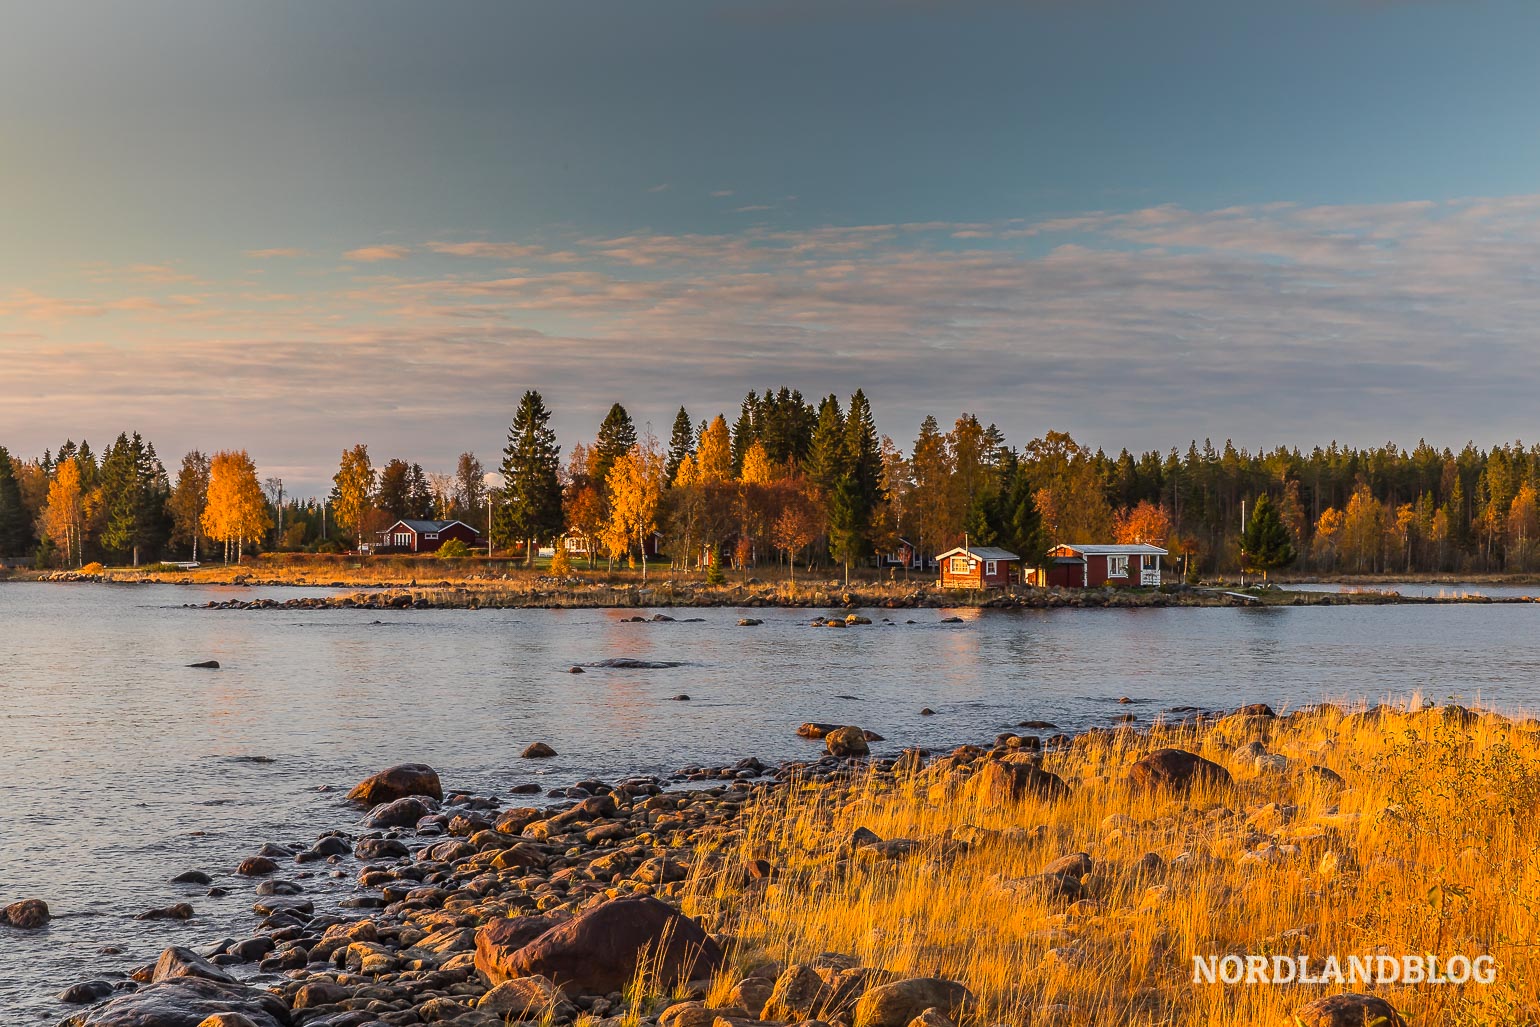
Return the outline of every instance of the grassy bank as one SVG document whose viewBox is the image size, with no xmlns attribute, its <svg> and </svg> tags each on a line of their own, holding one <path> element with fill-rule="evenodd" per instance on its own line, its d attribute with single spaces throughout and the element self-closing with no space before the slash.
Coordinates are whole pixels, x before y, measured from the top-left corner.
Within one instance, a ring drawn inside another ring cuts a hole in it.
<svg viewBox="0 0 1540 1027">
<path fill-rule="evenodd" d="M 1540 990 L 1533 940 L 1540 927 L 1540 743 L 1535 724 L 1448 710 L 1356 713 L 1325 707 L 1278 717 L 1238 714 L 1205 728 L 1093 734 L 1042 757 L 1018 749 L 962 750 L 910 774 L 869 773 L 850 783 L 794 786 L 765 794 L 725 846 L 732 860 L 767 860 L 775 880 L 746 892 L 724 877 L 695 876 L 686 905 L 739 937 L 738 961 L 810 962 L 821 952 L 849 953 L 868 966 L 963 981 L 980 997 L 979 1024 L 1281 1024 L 1300 1004 L 1336 991 L 1375 991 L 1419 1024 L 1535 1023 Z M 1348 957 L 1363 954 L 1492 955 L 1499 971 L 1493 985 L 1305 986 L 1194 985 L 1193 955 L 1232 954 Z M 1127 783 L 1131 762 L 1160 745 L 1182 746 L 1230 770 L 1230 784 L 1198 784 L 1191 793 L 1146 791 Z M 1072 792 L 1057 802 L 1031 793 L 1007 802 L 984 786 L 991 761 L 1032 761 L 1066 781 Z M 1087 854 L 1086 872 L 1043 876 L 1044 868 L 1075 853 Z M 862 827 L 884 844 L 852 843 Z"/>
</svg>

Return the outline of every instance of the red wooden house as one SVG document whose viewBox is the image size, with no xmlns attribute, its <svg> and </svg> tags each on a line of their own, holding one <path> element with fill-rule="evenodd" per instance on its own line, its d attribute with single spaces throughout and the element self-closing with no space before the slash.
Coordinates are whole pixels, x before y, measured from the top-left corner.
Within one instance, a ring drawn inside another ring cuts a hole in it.
<svg viewBox="0 0 1540 1027">
<path fill-rule="evenodd" d="M 971 546 L 954 548 L 938 555 L 936 559 L 940 569 L 940 587 L 978 589 L 1008 587 L 1014 580 L 1015 565 L 1021 560 L 1019 556 L 1006 550 L 992 547 Z"/>
<path fill-rule="evenodd" d="M 485 545 L 485 541 L 475 529 L 457 520 L 441 521 L 402 519 L 378 534 L 378 540 L 370 550 L 376 554 L 421 553 L 436 552 L 444 543 L 453 539 L 461 541 L 473 549 Z"/>
<path fill-rule="evenodd" d="M 1140 543 L 1120 545 L 1109 544 L 1081 545 L 1060 544 L 1049 551 L 1046 585 L 1061 587 L 1098 587 L 1108 584 L 1131 586 L 1159 586 L 1161 582 L 1161 559 L 1169 551 L 1157 546 Z"/>
</svg>

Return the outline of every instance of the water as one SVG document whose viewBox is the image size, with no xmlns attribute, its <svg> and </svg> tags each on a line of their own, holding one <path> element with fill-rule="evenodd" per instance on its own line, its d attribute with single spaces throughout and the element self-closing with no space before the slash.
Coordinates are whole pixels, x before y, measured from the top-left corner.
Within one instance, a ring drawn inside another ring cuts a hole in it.
<svg viewBox="0 0 1540 1027">
<path fill-rule="evenodd" d="M 229 872 L 264 841 L 308 842 L 323 830 L 357 823 L 341 794 L 360 778 L 393 762 L 422 761 L 437 767 L 447 788 L 499 793 L 515 783 L 569 784 L 581 777 L 673 771 L 689 763 L 726 763 L 750 754 L 774 762 L 820 751 L 793 733 L 804 720 L 860 724 L 887 737 L 876 752 L 987 740 L 1022 719 L 1047 719 L 1072 732 L 1132 710 L 1144 721 L 1170 706 L 1229 707 L 1258 700 L 1284 707 L 1329 697 L 1456 696 L 1530 710 L 1540 705 L 1540 608 L 1529 605 L 1014 611 L 960 611 L 964 624 L 943 624 L 938 611 L 875 611 L 876 625 L 840 631 L 808 627 L 810 611 L 753 610 L 762 627 L 738 628 L 739 610 L 672 611 L 678 624 L 621 623 L 635 611 L 210 611 L 181 608 L 213 598 L 293 597 L 295 590 L 11 583 L 0 589 L 0 900 L 43 897 L 57 916 L 49 930 L 30 935 L 0 928 L 0 1024 L 51 1022 L 66 1012 L 52 997 L 69 983 L 148 962 L 166 945 L 245 936 L 252 926 L 250 885 Z M 167 880 L 187 868 L 209 871 L 232 895 L 218 900 Z M 133 914 L 184 899 L 199 911 L 189 923 L 135 922 Z M 567 669 L 616 656 L 684 663 L 665 670 Z M 548 741 L 561 755 L 533 765 L 517 756 L 532 740 Z M 183 665 L 212 657 L 223 670 L 192 670 Z M 96 955 L 106 945 L 122 946 L 122 956 Z"/>
<path fill-rule="evenodd" d="M 1287 587 L 1297 591 L 1322 592 L 1380 591 L 1397 593 L 1409 597 L 1457 598 L 1475 596 L 1491 598 L 1523 598 L 1540 597 L 1540 584 L 1517 584 L 1466 582 L 1394 582 L 1370 585 L 1359 585 L 1331 582 L 1292 584 Z"/>
</svg>

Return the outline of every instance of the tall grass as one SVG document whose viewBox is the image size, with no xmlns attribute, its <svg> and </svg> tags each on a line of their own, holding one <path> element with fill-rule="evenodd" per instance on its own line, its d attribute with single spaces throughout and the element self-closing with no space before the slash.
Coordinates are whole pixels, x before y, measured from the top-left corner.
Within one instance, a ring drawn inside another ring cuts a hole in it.
<svg viewBox="0 0 1540 1027">
<path fill-rule="evenodd" d="M 1351 713 L 1330 705 L 1273 719 L 1233 716 L 1203 727 L 1107 732 L 1085 737 L 1041 762 L 1072 785 L 1072 795 L 1056 803 L 1032 798 L 1000 808 L 967 782 L 969 763 L 944 757 L 912 776 L 871 773 L 844 784 L 797 783 L 768 793 L 722 850 L 696 861 L 686 905 L 736 935 L 739 961 L 805 961 L 830 950 L 906 975 L 937 975 L 965 982 L 980 998 L 979 1023 L 1248 1025 L 1281 1022 L 1296 1006 L 1337 990 L 1375 991 L 1421 1024 L 1535 1023 L 1540 982 L 1534 948 L 1540 928 L 1540 738 L 1535 722 L 1421 707 L 1415 696 L 1403 708 Z M 1194 985 L 1194 955 L 1309 955 L 1313 957 L 1383 954 L 1493 955 L 1499 970 L 1493 985 Z M 1135 791 L 1126 782 L 1126 765 L 1161 744 L 1181 746 L 1228 767 L 1235 785 L 1182 796 Z M 1077 901 L 1055 896 L 1035 877 L 1050 860 L 1082 850 L 1094 861 Z M 873 848 L 849 849 L 855 828 L 921 843 L 909 856 L 891 860 Z M 765 858 L 777 869 L 772 883 L 745 889 L 739 874 L 707 871 Z M 1290 762 L 1282 773 L 1234 750 L 1253 739 Z M 1340 774 L 1338 786 L 1311 765 Z M 1030 759 L 995 752 L 982 758 Z"/>
</svg>

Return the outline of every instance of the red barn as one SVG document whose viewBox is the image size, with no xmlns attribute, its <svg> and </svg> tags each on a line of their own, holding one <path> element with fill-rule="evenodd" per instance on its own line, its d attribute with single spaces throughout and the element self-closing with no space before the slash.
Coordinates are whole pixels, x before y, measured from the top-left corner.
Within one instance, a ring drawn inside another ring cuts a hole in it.
<svg viewBox="0 0 1540 1027">
<path fill-rule="evenodd" d="M 397 521 L 378 535 L 379 540 L 374 546 L 372 552 L 376 554 L 419 553 L 429 553 L 437 551 L 444 543 L 453 539 L 461 541 L 473 549 L 485 545 L 485 541 L 475 529 L 457 520 L 441 521 L 403 519 Z"/>
<path fill-rule="evenodd" d="M 1001 548 L 972 546 L 955 548 L 938 555 L 936 559 L 940 569 L 940 587 L 979 589 L 1008 587 L 1014 579 L 1014 566 L 1021 558 L 1017 555 Z"/>
<path fill-rule="evenodd" d="M 1122 545 L 1080 545 L 1060 544 L 1048 552 L 1047 585 L 1062 587 L 1097 587 L 1107 584 L 1149 586 L 1159 586 L 1161 582 L 1161 559 L 1168 551 L 1157 546 L 1142 543 Z"/>
</svg>

